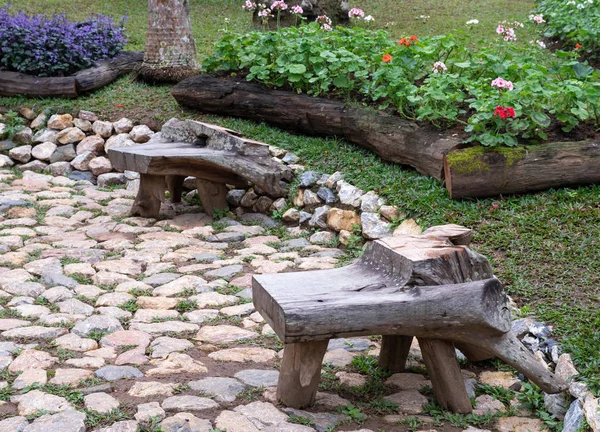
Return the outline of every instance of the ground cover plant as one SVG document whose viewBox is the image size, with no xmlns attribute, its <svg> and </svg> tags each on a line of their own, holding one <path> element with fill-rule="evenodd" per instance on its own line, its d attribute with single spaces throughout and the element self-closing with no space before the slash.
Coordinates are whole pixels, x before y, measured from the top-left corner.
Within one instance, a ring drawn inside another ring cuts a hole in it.
<svg viewBox="0 0 600 432">
<path fill-rule="evenodd" d="M 116 56 L 123 48 L 126 42 L 122 25 L 115 24 L 112 18 L 98 14 L 82 22 L 68 21 L 65 15 L 54 15 L 50 17 L 43 15 L 28 15 L 22 11 L 12 14 L 8 7 L 4 6 L 0 10 L 0 67 L 10 71 L 21 72 L 38 76 L 55 76 L 68 75 L 93 65 L 95 61 Z"/>
<path fill-rule="evenodd" d="M 473 248 L 490 258 L 496 274 L 522 309 L 522 315 L 530 314 L 553 325 L 556 335 L 567 352 L 572 352 L 577 366 L 595 394 L 600 396 L 600 378 L 597 372 L 600 365 L 600 276 L 597 271 L 600 266 L 600 186 L 591 186 L 553 190 L 535 194 L 474 200 L 452 201 L 441 184 L 432 179 L 395 165 L 388 164 L 368 152 L 340 140 L 299 136 L 272 127 L 243 120 L 202 115 L 179 107 L 170 96 L 170 86 L 151 86 L 123 77 L 103 89 L 76 99 L 52 99 L 0 98 L 0 105 L 15 109 L 28 105 L 39 112 L 47 108 L 55 112 L 75 112 L 80 109 L 89 109 L 106 119 L 117 120 L 124 116 L 156 126 L 172 117 L 191 118 L 215 123 L 238 130 L 249 137 L 277 145 L 297 153 L 307 167 L 329 173 L 339 170 L 345 172 L 349 182 L 365 190 L 374 189 L 390 203 L 397 205 L 407 217 L 413 217 L 423 226 L 442 223 L 457 223 L 473 228 L 476 233 Z M 475 2 L 431 0 L 421 1 L 365 0 L 360 6 L 375 18 L 370 29 L 386 29 L 395 40 L 414 34 L 421 39 L 465 28 L 471 37 L 467 43 L 474 46 L 481 37 L 490 41 L 498 37 L 494 30 L 501 20 L 525 22 L 536 4 L 527 0 L 483 0 Z M 28 13 L 66 13 L 70 20 L 84 20 L 92 11 L 118 17 L 127 13 L 126 31 L 129 38 L 127 49 L 143 49 L 147 11 L 144 2 L 119 0 L 66 2 L 59 0 L 20 0 L 18 6 Z M 213 43 L 221 39 L 220 28 L 245 32 L 250 29 L 249 15 L 241 8 L 242 0 L 191 0 L 191 7 L 194 35 L 200 55 L 213 54 Z M 526 26 L 516 44 L 525 45 L 535 38 L 534 26 Z M 465 25 L 475 18 L 480 23 Z"/>
</svg>

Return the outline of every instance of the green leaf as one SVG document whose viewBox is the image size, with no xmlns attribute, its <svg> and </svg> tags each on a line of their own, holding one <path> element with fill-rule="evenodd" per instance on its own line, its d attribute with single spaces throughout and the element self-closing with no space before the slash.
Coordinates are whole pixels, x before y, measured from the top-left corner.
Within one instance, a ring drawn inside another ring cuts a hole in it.
<svg viewBox="0 0 600 432">
<path fill-rule="evenodd" d="M 336 87 L 344 88 L 351 87 L 351 83 L 345 75 L 341 75 L 336 77 L 333 81 L 333 82 Z"/>
<path fill-rule="evenodd" d="M 535 112 L 531 114 L 531 116 L 532 120 L 539 125 L 543 127 L 547 127 L 551 124 L 551 120 L 546 114 L 539 112 Z"/>
<path fill-rule="evenodd" d="M 588 65 L 581 63 L 578 62 L 572 66 L 574 71 L 576 75 L 579 79 L 582 79 L 590 75 L 594 72 L 594 68 L 593 68 Z"/>
<path fill-rule="evenodd" d="M 307 69 L 305 68 L 307 67 L 302 64 L 291 64 L 288 68 L 289 72 L 292 74 L 301 74 L 305 73 Z"/>
</svg>

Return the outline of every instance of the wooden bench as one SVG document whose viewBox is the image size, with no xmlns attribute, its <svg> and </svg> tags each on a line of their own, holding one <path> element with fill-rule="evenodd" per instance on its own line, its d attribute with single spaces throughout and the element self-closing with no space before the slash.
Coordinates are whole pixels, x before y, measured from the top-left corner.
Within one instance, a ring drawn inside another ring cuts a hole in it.
<svg viewBox="0 0 600 432">
<path fill-rule="evenodd" d="M 360 260 L 350 266 L 329 270 L 262 275 L 253 276 L 253 301 L 256 308 L 271 326 L 285 345 L 277 393 L 278 400 L 287 406 L 301 408 L 314 404 L 323 359 L 330 338 L 372 335 L 383 335 L 378 365 L 392 372 L 403 372 L 413 337 L 417 336 L 436 398 L 445 409 L 467 414 L 472 408 L 456 356 L 455 347 L 459 348 L 468 358 L 477 360 L 498 357 L 522 373 L 548 393 L 562 392 L 567 386 L 539 363 L 512 333 L 509 302 L 499 281 L 493 277 L 491 266 L 486 258 L 469 249 L 471 231 L 456 224 L 429 228 L 421 235 L 385 238 L 371 243 Z"/>
<path fill-rule="evenodd" d="M 227 191 L 226 184 L 246 188 L 250 182 L 272 197 L 277 198 L 287 195 L 286 182 L 292 181 L 293 173 L 288 167 L 272 159 L 269 153 L 268 145 L 241 137 L 237 132 L 217 126 L 190 120 L 182 121 L 171 119 L 162 127 L 160 139 L 155 139 L 146 144 L 110 149 L 108 155 L 113 167 L 121 171 L 128 170 L 140 173 L 140 187 L 132 209 L 132 214 L 139 214 L 144 217 L 157 217 L 167 188 L 173 202 L 180 202 L 185 176 L 195 176 L 199 196 L 205 212 L 212 215 L 215 209 L 227 209 L 226 195 Z"/>
</svg>

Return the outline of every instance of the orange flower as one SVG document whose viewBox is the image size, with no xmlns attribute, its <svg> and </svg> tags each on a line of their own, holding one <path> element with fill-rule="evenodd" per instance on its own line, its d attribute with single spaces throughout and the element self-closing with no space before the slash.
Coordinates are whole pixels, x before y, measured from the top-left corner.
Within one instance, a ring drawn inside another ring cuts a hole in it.
<svg viewBox="0 0 600 432">
<path fill-rule="evenodd" d="M 580 44 L 578 43 L 575 44 L 575 45 L 576 50 L 577 49 L 580 49 L 584 47 Z"/>
<path fill-rule="evenodd" d="M 417 42 L 418 40 L 417 36 L 413 35 L 411 35 L 410 38 L 411 41 L 413 41 Z"/>
<path fill-rule="evenodd" d="M 404 38 L 401 38 L 398 42 L 399 45 L 406 45 L 407 41 L 410 45 L 410 43 L 407 39 L 403 37 Z"/>
<path fill-rule="evenodd" d="M 387 53 L 382 57 L 382 61 L 385 63 L 387 63 L 392 62 L 393 58 L 392 57 L 389 53 Z"/>
</svg>

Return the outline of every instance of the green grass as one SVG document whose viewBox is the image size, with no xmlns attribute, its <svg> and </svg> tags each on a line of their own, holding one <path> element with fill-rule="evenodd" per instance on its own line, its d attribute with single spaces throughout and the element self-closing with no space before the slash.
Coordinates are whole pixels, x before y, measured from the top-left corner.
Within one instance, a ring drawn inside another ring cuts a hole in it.
<svg viewBox="0 0 600 432">
<path fill-rule="evenodd" d="M 442 185 L 413 171 L 383 162 L 378 157 L 343 141 L 331 138 L 315 138 L 293 135 L 278 129 L 244 120 L 204 115 L 178 107 L 170 96 L 170 85 L 152 86 L 123 77 L 111 85 L 75 100 L 51 99 L 0 98 L 0 105 L 17 109 L 23 106 L 33 107 L 40 112 L 46 108 L 63 112 L 72 112 L 80 108 L 94 111 L 105 119 L 115 120 L 125 115 L 137 121 L 158 125 L 171 117 L 192 118 L 211 122 L 235 129 L 250 137 L 296 152 L 308 167 L 323 172 L 343 171 L 348 181 L 365 190 L 372 189 L 422 225 L 457 223 L 475 229 L 474 249 L 490 258 L 497 275 L 520 306 L 524 306 L 539 318 L 552 324 L 565 350 L 572 353 L 577 366 L 595 394 L 600 396 L 600 376 L 596 373 L 600 366 L 600 256 L 597 252 L 600 246 L 600 186 L 568 188 L 527 195 L 475 200 L 451 201 Z M 418 1 L 366 0 L 359 5 L 375 18 L 375 28 L 388 28 L 394 38 L 409 34 L 424 35 L 438 34 L 457 29 L 469 31 L 474 39 L 495 37 L 494 28 L 499 20 L 525 20 L 534 4 L 530 1 L 505 0 L 469 2 L 432 0 Z M 109 0 L 102 2 L 87 0 L 69 3 L 58 0 L 22 0 L 14 5 L 28 12 L 64 12 L 72 19 L 82 19 L 94 11 L 114 16 L 128 15 L 127 31 L 130 38 L 129 49 L 143 49 L 146 20 L 146 2 Z M 250 28 L 250 16 L 242 11 L 240 0 L 191 0 L 194 34 L 199 56 L 210 54 L 212 43 L 220 37 L 219 29 L 224 28 L 224 18 L 230 18 L 229 29 L 244 31 Z M 478 26 L 468 28 L 463 24 L 474 17 L 481 22 Z M 520 42 L 526 43 L 532 36 L 520 32 Z M 427 23 L 414 19 L 420 15 L 430 15 Z M 79 283 L 91 283 L 86 278 Z M 221 290 L 231 293 L 229 288 Z"/>
</svg>

